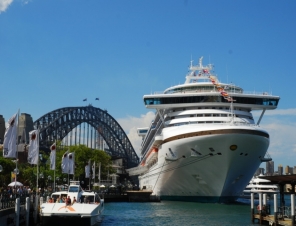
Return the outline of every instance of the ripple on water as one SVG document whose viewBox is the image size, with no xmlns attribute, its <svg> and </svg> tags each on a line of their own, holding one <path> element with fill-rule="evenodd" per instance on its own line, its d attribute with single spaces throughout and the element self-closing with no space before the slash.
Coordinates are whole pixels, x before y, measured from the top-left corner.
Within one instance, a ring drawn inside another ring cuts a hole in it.
<svg viewBox="0 0 296 226">
<path fill-rule="evenodd" d="M 163 201 L 158 203 L 106 203 L 101 223 L 96 225 L 104 226 L 117 225 L 121 226 L 154 225 L 173 225 L 185 226 L 190 225 L 201 225 L 214 226 L 218 225 L 233 226 L 237 225 L 242 226 L 247 226 L 252 225 L 250 221 L 250 205 L 241 205 L 233 204 L 229 205 L 219 204 L 197 203 L 167 201 Z"/>
</svg>

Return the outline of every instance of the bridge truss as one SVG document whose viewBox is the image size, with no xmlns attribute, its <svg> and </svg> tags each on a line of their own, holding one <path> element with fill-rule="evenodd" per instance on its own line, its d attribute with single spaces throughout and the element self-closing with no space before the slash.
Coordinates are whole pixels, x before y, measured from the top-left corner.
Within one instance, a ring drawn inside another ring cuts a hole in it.
<svg viewBox="0 0 296 226">
<path fill-rule="evenodd" d="M 139 162 L 139 159 L 130 142 L 125 132 L 114 118 L 104 110 L 89 105 L 84 107 L 68 107 L 57 109 L 42 116 L 34 122 L 34 128 L 40 130 L 40 146 L 42 147 L 49 148 L 55 140 L 62 140 L 72 131 L 83 123 L 86 123 L 94 128 L 103 138 L 109 148 L 110 154 L 113 157 L 123 158 L 126 162 L 126 167 L 129 168 L 137 166 Z M 77 145 L 76 137 L 75 135 L 75 142 Z"/>
</svg>

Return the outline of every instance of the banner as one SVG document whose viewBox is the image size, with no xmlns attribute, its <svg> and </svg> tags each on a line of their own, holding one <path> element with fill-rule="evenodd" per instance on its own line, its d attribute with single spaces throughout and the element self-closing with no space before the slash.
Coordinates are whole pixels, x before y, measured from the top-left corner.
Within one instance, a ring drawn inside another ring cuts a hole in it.
<svg viewBox="0 0 296 226">
<path fill-rule="evenodd" d="M 16 174 L 13 172 L 11 172 L 11 182 L 15 182 L 16 180 Z"/>
<path fill-rule="evenodd" d="M 62 173 L 69 173 L 69 166 L 68 155 L 68 151 L 63 155 L 62 159 L 62 163 L 61 165 L 62 171 Z"/>
<path fill-rule="evenodd" d="M 90 160 L 87 165 L 85 167 L 85 178 L 89 178 L 90 176 Z"/>
<path fill-rule="evenodd" d="M 17 118 L 17 114 L 15 114 L 9 119 L 8 124 L 4 135 L 3 150 L 3 157 L 6 158 L 16 158 L 17 140 L 17 129 L 18 125 Z"/>
<path fill-rule="evenodd" d="M 69 153 L 68 156 L 69 160 L 68 161 L 69 167 L 68 165 L 69 169 L 69 174 L 73 174 L 74 176 L 75 166 L 75 158 L 74 153 Z"/>
<path fill-rule="evenodd" d="M 29 142 L 28 159 L 28 163 L 32 164 L 36 164 L 37 166 L 39 159 L 39 132 L 38 130 L 34 130 L 29 132 L 30 142 Z"/>
<path fill-rule="evenodd" d="M 51 170 L 55 170 L 56 164 L 56 144 L 55 142 L 52 146 L 51 144 L 50 151 L 51 149 L 50 158 L 50 168 Z"/>
</svg>

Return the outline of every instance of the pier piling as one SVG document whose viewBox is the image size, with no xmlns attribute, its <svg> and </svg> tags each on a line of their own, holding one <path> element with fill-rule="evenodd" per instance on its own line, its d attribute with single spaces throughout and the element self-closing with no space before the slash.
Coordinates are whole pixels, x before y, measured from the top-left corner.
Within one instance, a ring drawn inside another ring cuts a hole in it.
<svg viewBox="0 0 296 226">
<path fill-rule="evenodd" d="M 26 226 L 29 226 L 29 222 L 30 210 L 30 198 L 28 197 L 26 197 L 26 202 L 25 206 L 26 214 Z"/>
<path fill-rule="evenodd" d="M 38 205 L 39 195 L 37 195 L 35 196 L 34 209 L 34 223 L 37 224 L 37 219 L 38 209 Z M 42 197 L 39 199 L 44 199 Z"/>
<path fill-rule="evenodd" d="M 278 205 L 277 194 L 274 194 L 274 225 L 276 226 L 278 221 L 277 217 Z"/>
<path fill-rule="evenodd" d="M 295 224 L 295 194 L 291 194 L 291 225 L 294 226 Z"/>
<path fill-rule="evenodd" d="M 15 204 L 15 226 L 19 226 L 19 222 L 20 212 L 20 198 L 17 198 Z"/>
<path fill-rule="evenodd" d="M 257 194 L 259 195 L 259 208 L 258 209 L 260 217 L 259 222 L 261 226 L 262 222 L 262 193 Z"/>
<path fill-rule="evenodd" d="M 254 193 L 251 193 L 251 222 L 254 223 L 254 212 L 255 214 L 254 209 Z"/>
</svg>

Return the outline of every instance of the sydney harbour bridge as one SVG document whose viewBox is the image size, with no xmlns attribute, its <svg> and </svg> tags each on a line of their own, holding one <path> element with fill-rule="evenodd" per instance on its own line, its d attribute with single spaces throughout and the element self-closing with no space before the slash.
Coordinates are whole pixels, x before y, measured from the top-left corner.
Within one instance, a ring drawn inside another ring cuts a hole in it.
<svg viewBox="0 0 296 226">
<path fill-rule="evenodd" d="M 41 117 L 34 122 L 34 128 L 39 129 L 40 137 L 39 144 L 40 142 L 40 148 L 48 148 L 57 140 L 65 140 L 69 143 L 67 145 L 85 144 L 89 147 L 96 148 L 98 144 L 98 139 L 102 139 L 108 146 L 108 153 L 113 158 L 122 158 L 125 164 L 125 168 L 129 168 L 137 166 L 139 162 L 139 158 L 125 132 L 116 120 L 105 110 L 88 105 L 90 106 L 76 107 L 68 107 L 57 109 L 46 114 Z"/>
</svg>

